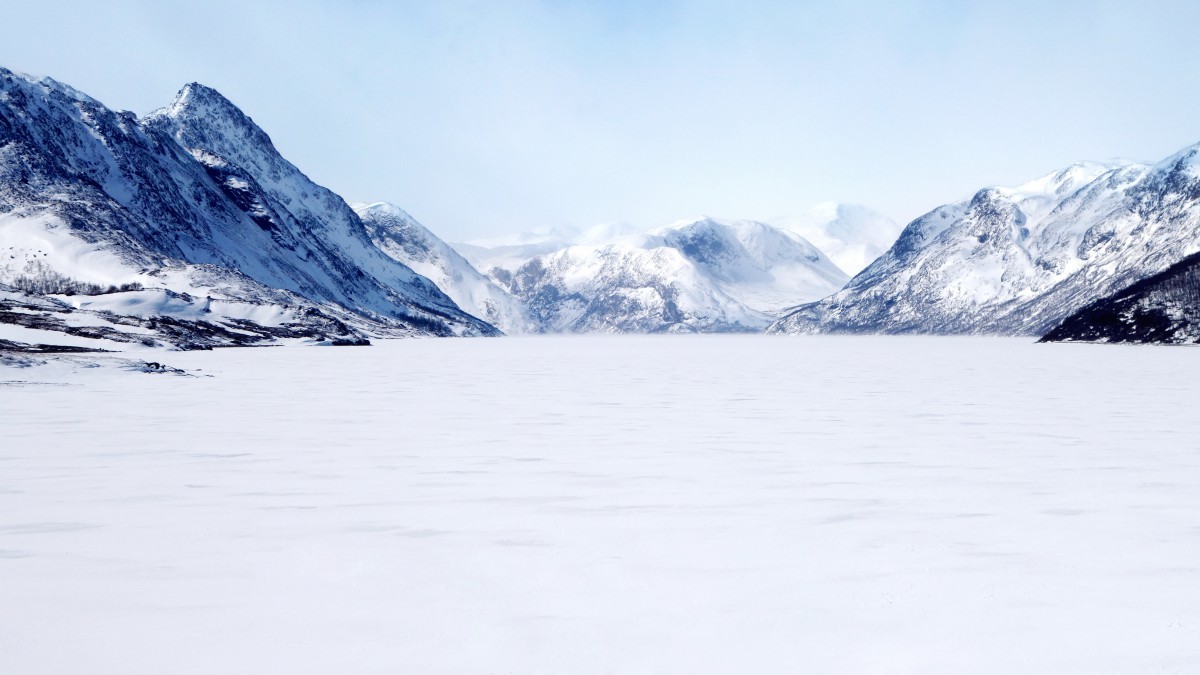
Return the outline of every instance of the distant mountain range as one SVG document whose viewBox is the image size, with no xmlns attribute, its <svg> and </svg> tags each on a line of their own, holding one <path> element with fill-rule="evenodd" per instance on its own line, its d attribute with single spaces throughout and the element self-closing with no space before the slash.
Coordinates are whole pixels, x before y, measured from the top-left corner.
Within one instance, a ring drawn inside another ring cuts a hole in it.
<svg viewBox="0 0 1200 675">
<path fill-rule="evenodd" d="M 731 221 L 702 217 L 643 232 L 626 225 L 606 225 L 579 232 L 552 231 L 456 245 L 477 268 L 486 272 L 496 284 L 523 301 L 545 331 L 558 332 L 757 332 L 768 326 L 780 310 L 800 300 L 821 298 L 839 289 L 849 277 L 824 252 L 795 231 L 755 221 Z M 851 263 L 867 249 L 883 250 L 901 229 L 882 215 L 861 207 L 834 208 L 830 218 L 822 222 L 816 213 L 803 220 L 809 232 L 837 245 Z M 848 223 L 859 217 L 872 227 L 856 229 Z"/>
<path fill-rule="evenodd" d="M 352 205 L 312 181 L 279 154 L 266 133 L 221 94 L 200 84 L 185 85 L 171 105 L 141 118 L 112 110 L 69 86 L 0 69 L 0 350 L 154 347 L 200 348 L 289 342 L 365 345 L 371 337 L 489 335 L 549 332 L 663 332 L 894 333 L 1045 335 L 1051 340 L 1198 342 L 1196 253 L 1200 252 L 1200 146 L 1192 146 L 1157 164 L 1082 162 L 1018 186 L 986 188 L 965 200 L 936 208 L 902 229 L 887 217 L 861 206 L 827 203 L 795 217 L 758 221 L 694 218 L 646 231 L 623 224 L 535 232 L 450 246 L 397 206 L 381 202 Z"/>
</svg>

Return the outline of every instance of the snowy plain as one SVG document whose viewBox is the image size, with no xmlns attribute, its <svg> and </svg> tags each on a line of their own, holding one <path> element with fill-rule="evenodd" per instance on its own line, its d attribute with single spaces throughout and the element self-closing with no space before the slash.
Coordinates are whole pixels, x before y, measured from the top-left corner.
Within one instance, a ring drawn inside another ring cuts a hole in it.
<svg viewBox="0 0 1200 675">
<path fill-rule="evenodd" d="M 623 336 L 402 340 L 364 348 L 262 348 L 162 354 L 160 360 L 200 375 L 188 377 L 57 366 L 0 369 L 0 672 L 41 674 L 262 673 L 641 673 L 1193 673 L 1200 665 L 1200 349 L 1033 344 L 1024 339 L 869 337 Z"/>
</svg>

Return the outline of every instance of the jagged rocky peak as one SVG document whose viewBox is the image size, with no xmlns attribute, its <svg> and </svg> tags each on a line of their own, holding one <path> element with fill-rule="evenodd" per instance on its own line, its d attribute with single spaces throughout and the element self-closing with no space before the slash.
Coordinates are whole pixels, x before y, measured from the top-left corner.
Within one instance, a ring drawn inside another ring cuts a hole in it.
<svg viewBox="0 0 1200 675">
<path fill-rule="evenodd" d="M 278 181 L 288 172 L 300 172 L 279 153 L 269 135 L 237 106 L 217 90 L 198 83 L 190 83 L 181 89 L 172 104 L 147 115 L 144 124 L 164 131 L 204 163 L 226 162 L 235 164 L 252 173 L 257 173 Z"/>
<path fill-rule="evenodd" d="M 238 308 L 230 321 L 257 316 L 283 316 L 316 326 L 316 314 L 327 315 L 365 333 L 385 335 L 496 335 L 496 328 L 462 311 L 432 282 L 375 249 L 358 217 L 340 197 L 314 183 L 279 154 L 264 131 L 217 91 L 198 85 L 185 86 L 173 104 L 138 121 L 132 114 L 115 112 L 65 85 L 0 71 L 0 251 L 0 284 L 28 278 L 58 289 L 119 288 L 139 284 L 150 297 L 208 297 Z M 115 301 L 108 304 L 119 310 L 127 305 Z"/>
<path fill-rule="evenodd" d="M 171 105 L 147 115 L 146 123 L 164 128 L 183 146 L 194 150 L 198 149 L 232 160 L 247 158 L 247 149 L 279 155 L 269 135 L 237 106 L 217 90 L 199 83 L 189 83 L 182 88 Z"/>
</svg>

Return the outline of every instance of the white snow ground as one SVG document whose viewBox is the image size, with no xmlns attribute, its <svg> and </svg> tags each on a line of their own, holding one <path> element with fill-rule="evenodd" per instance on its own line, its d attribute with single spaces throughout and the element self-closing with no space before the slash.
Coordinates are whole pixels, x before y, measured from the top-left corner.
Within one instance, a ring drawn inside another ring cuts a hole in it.
<svg viewBox="0 0 1200 675">
<path fill-rule="evenodd" d="M 57 367 L 0 370 L 0 587 L 0 671 L 39 674 L 439 673 L 1177 673 L 1200 669 L 1200 349 L 1034 345 L 1022 339 L 898 337 L 624 336 L 395 341 L 368 348 L 269 348 L 162 354 L 161 361 L 214 376 L 194 378 Z"/>
</svg>

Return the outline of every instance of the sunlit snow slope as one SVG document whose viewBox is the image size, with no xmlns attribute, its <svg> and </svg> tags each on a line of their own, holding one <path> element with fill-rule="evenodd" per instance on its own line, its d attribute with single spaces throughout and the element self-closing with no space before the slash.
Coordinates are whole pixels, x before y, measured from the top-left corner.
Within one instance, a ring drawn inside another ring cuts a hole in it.
<svg viewBox="0 0 1200 675">
<path fill-rule="evenodd" d="M 529 316 L 523 304 L 473 267 L 465 258 L 398 206 L 384 202 L 366 204 L 353 204 L 354 209 L 361 219 L 371 239 L 384 253 L 431 280 L 463 310 L 488 322 L 509 334 L 537 332 L 541 329 Z"/>
<path fill-rule="evenodd" d="M 890 250 L 850 281 L 844 290 L 821 301 L 799 307 L 768 330 L 781 333 L 851 332 L 983 333 L 1041 335 L 1082 306 L 1163 270 L 1200 249 L 1200 145 L 1153 165 L 1083 162 L 1014 188 L 997 187 L 981 190 L 970 199 L 938 208 L 910 223 Z"/>
<path fill-rule="evenodd" d="M 549 332 L 738 332 L 762 330 L 777 312 L 801 299 L 816 299 L 838 290 L 848 278 L 830 259 L 801 236 L 755 221 L 726 221 L 700 217 L 642 233 L 623 225 L 604 226 L 579 233 L 554 232 L 461 247 L 465 255 L 503 288 L 524 302 L 533 318 Z"/>
</svg>

